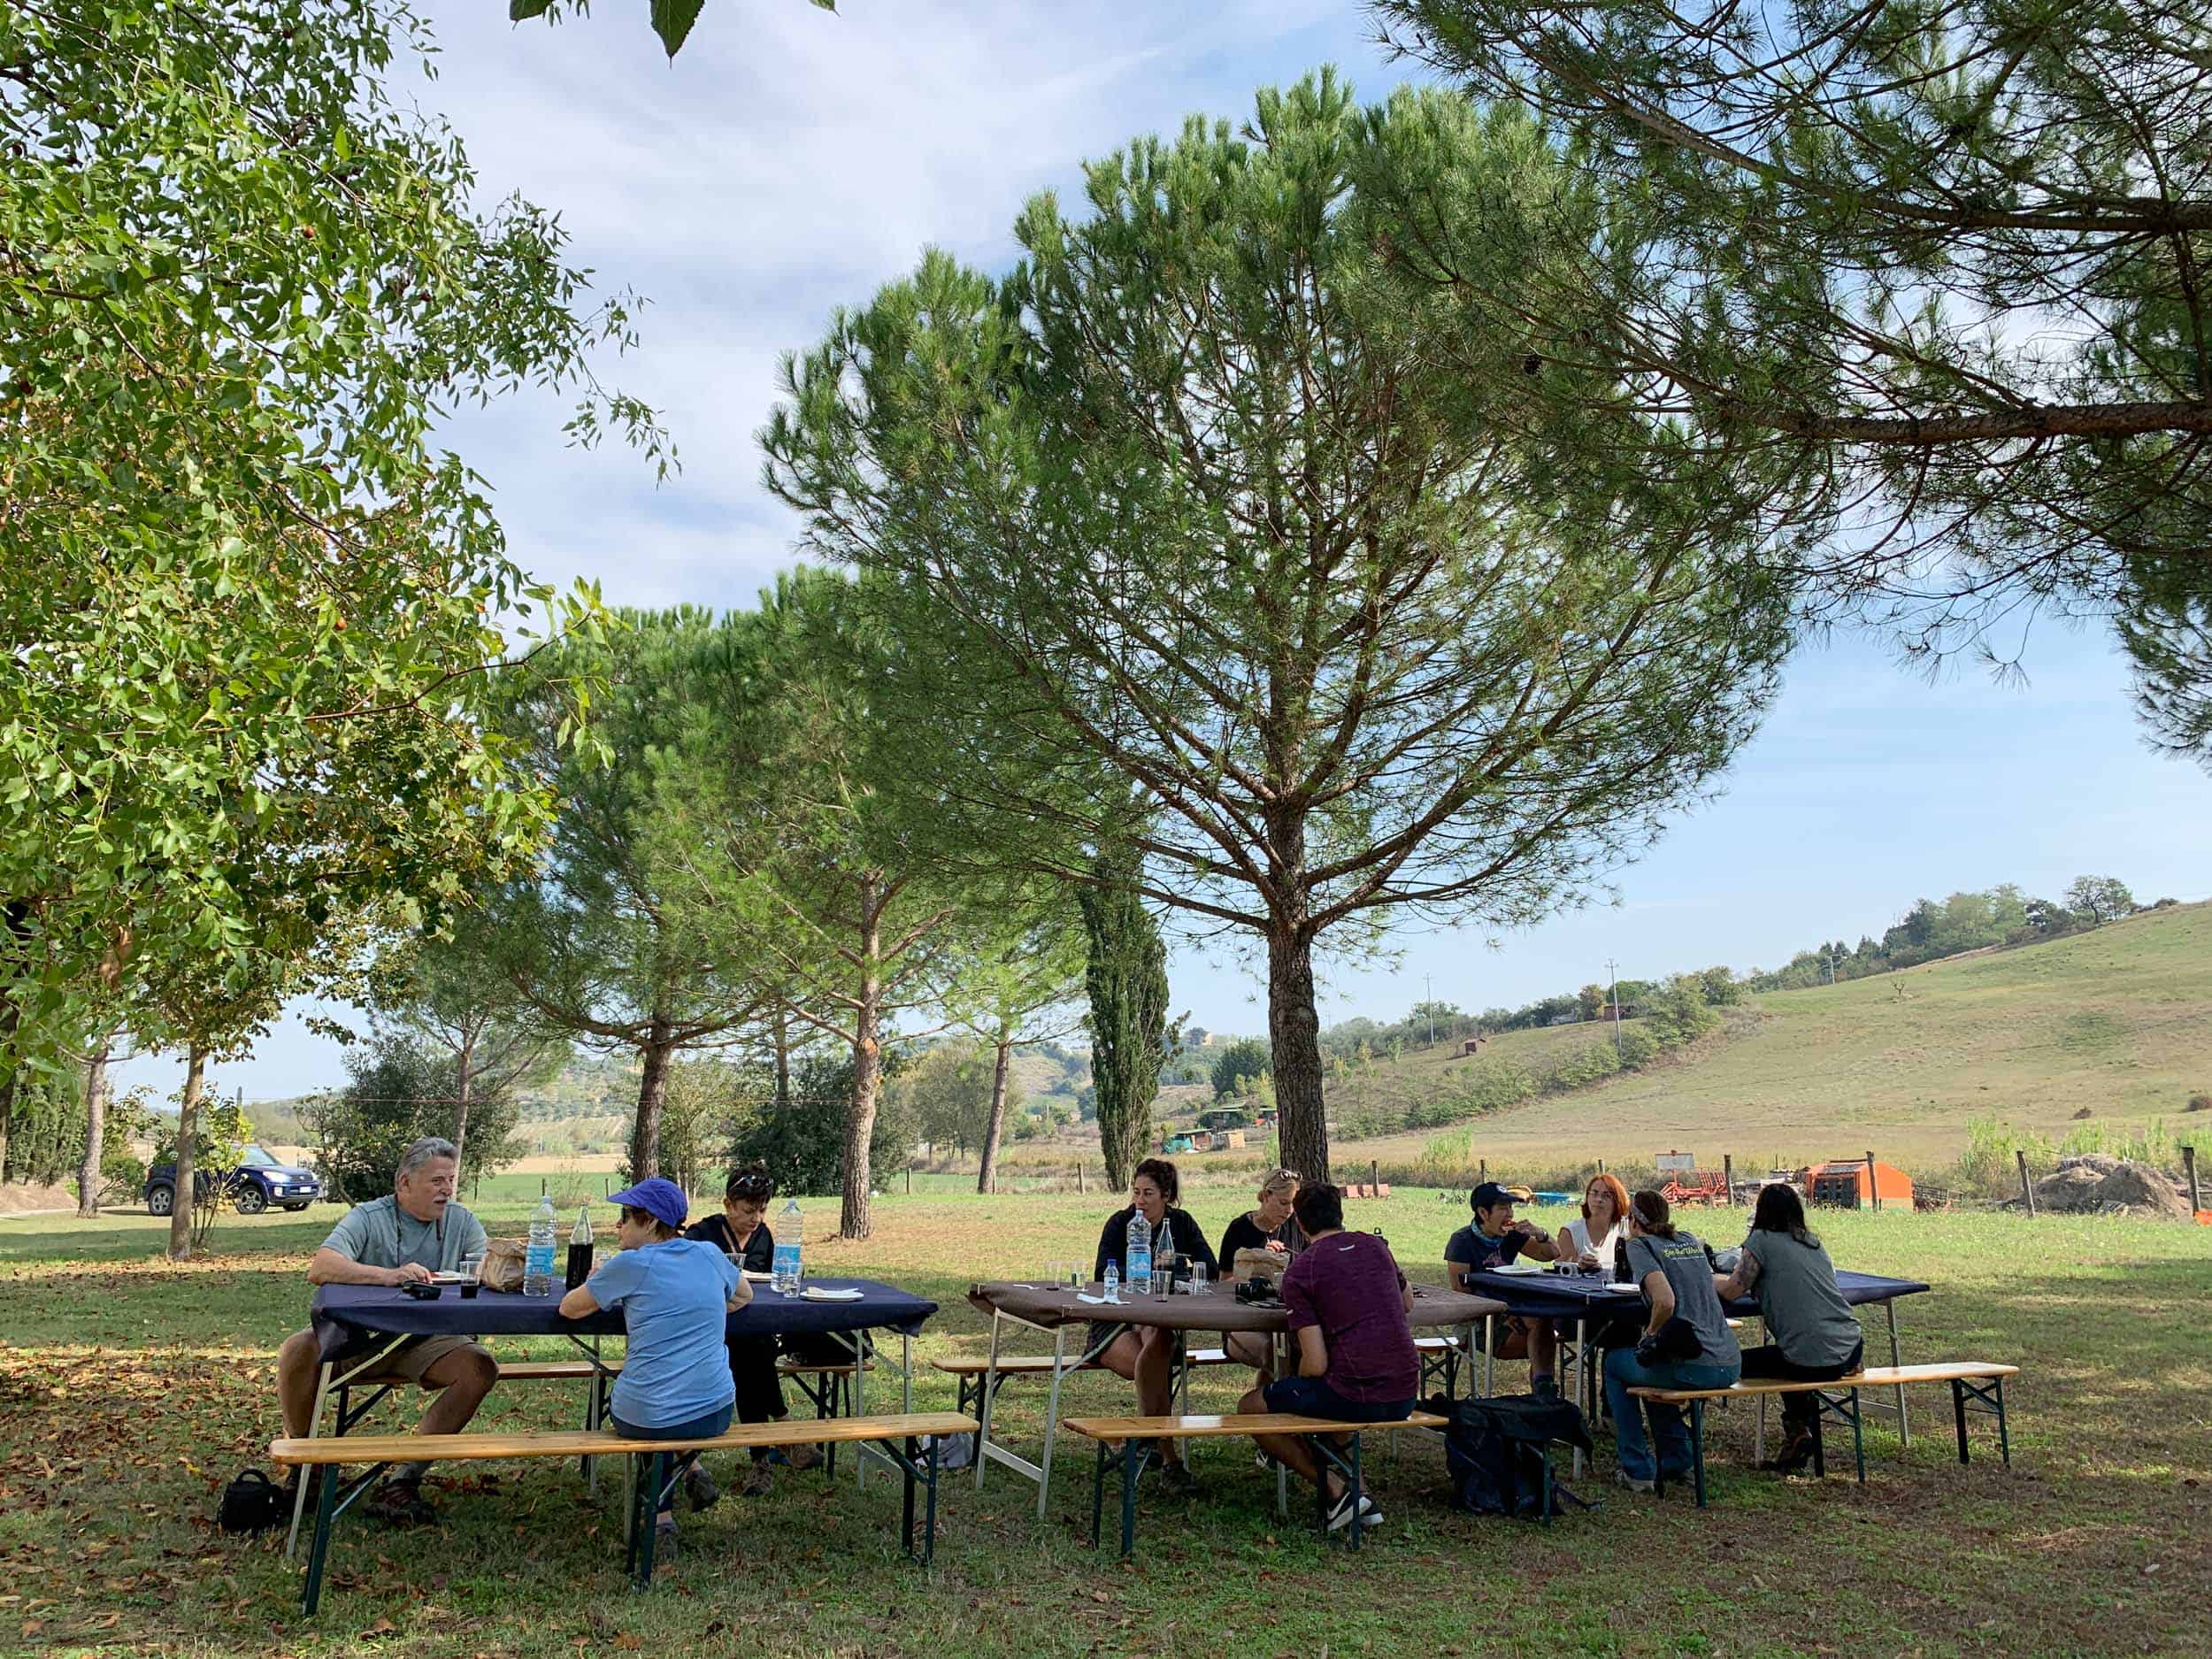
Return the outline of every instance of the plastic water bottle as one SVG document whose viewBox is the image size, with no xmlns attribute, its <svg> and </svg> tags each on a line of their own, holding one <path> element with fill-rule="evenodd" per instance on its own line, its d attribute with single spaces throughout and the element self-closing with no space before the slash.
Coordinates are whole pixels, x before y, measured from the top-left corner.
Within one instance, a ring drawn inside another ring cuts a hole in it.
<svg viewBox="0 0 2212 1659">
<path fill-rule="evenodd" d="M 1133 1214 L 1126 1233 L 1127 1282 L 1133 1295 L 1148 1296 L 1152 1290 L 1151 1226 L 1140 1210 Z"/>
<path fill-rule="evenodd" d="M 773 1230 L 774 1243 L 772 1262 L 773 1288 L 781 1294 L 793 1294 L 800 1288 L 802 1281 L 802 1248 L 803 1214 L 795 1196 L 787 1198 Z"/>
<path fill-rule="evenodd" d="M 1110 1260 L 1107 1263 L 1102 1283 L 1102 1301 L 1107 1303 L 1118 1304 L 1121 1300 L 1119 1290 L 1120 1280 L 1118 1264 Z"/>
<path fill-rule="evenodd" d="M 523 1292 L 526 1297 L 545 1298 L 552 1294 L 556 1243 L 556 1215 L 549 1194 L 543 1195 L 529 1227 L 526 1255 Z"/>
</svg>

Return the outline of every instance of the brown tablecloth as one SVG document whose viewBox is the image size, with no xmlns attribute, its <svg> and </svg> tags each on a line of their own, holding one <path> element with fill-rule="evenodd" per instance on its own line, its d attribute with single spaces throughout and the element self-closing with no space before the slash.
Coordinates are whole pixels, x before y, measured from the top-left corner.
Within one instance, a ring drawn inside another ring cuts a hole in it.
<svg viewBox="0 0 2212 1659">
<path fill-rule="evenodd" d="M 1048 1329 L 1067 1324 L 1102 1323 L 1217 1333 L 1281 1333 L 1287 1329 L 1286 1310 L 1240 1303 L 1226 1286 L 1202 1296 L 1130 1297 L 1113 1304 L 1079 1301 L 1073 1288 L 995 1280 L 975 1285 L 969 1294 L 970 1303 L 987 1315 L 1000 1311 Z M 1416 1328 L 1455 1327 L 1471 1325 L 1507 1310 L 1503 1302 L 1489 1298 L 1416 1286 L 1409 1323 Z"/>
</svg>

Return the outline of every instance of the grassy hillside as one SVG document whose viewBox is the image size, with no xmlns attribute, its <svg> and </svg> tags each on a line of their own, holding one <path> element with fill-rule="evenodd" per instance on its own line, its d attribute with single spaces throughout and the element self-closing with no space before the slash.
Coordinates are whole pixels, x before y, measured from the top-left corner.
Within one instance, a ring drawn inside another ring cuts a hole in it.
<svg viewBox="0 0 2212 1659">
<path fill-rule="evenodd" d="M 1872 1150 L 1906 1167 L 1948 1164 L 1965 1145 L 1969 1118 L 1992 1116 L 2053 1137 L 2066 1133 L 2084 1108 L 2107 1127 L 2136 1126 L 2162 1117 L 2178 1128 L 2190 1094 L 2212 1091 L 2212 903 L 2145 914 L 2056 941 L 1960 957 L 1836 986 L 1763 995 L 1731 1032 L 1644 1071 L 1498 1114 L 1472 1125 L 1474 1150 L 1494 1168 L 1548 1167 L 1594 1156 L 1646 1163 L 1653 1152 L 1678 1147 L 1716 1162 L 1726 1151 L 1747 1166 L 1778 1155 L 1786 1163 Z M 1346 1146 L 1346 1157 L 1417 1157 L 1433 1135 L 1417 1132 Z M 1589 1041 L 1587 1030 L 1572 1027 L 1512 1036 Z M 1409 1081 L 1435 1059 L 1409 1056 L 1400 1067 Z M 2212 1146 L 2212 1115 L 2197 1121 Z"/>
</svg>

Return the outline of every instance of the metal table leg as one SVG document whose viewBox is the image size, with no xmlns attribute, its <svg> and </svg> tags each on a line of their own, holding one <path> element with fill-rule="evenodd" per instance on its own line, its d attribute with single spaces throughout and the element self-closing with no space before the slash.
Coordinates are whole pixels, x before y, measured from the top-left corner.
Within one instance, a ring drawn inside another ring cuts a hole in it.
<svg viewBox="0 0 2212 1659">
<path fill-rule="evenodd" d="M 1885 1302 L 1893 1367 L 1901 1366 L 1901 1361 L 1895 1301 L 1893 1297 Z M 1909 1424 L 1907 1417 L 1906 1389 L 1901 1383 L 1894 1390 L 1901 1443 L 1903 1448 L 1910 1448 Z"/>
</svg>

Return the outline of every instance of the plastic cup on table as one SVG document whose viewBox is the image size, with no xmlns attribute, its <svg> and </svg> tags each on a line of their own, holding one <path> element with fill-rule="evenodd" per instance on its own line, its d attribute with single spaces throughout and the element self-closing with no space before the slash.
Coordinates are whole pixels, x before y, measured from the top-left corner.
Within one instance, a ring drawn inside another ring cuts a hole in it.
<svg viewBox="0 0 2212 1659">
<path fill-rule="evenodd" d="M 458 1270 L 465 1277 L 459 1294 L 463 1299 L 472 1299 L 479 1294 L 484 1257 L 482 1252 L 472 1252 L 463 1256 L 458 1263 Z"/>
<path fill-rule="evenodd" d="M 1195 1296 L 1207 1295 L 1210 1290 L 1207 1268 L 1202 1261 L 1194 1260 L 1190 1263 L 1189 1294 Z"/>
</svg>

